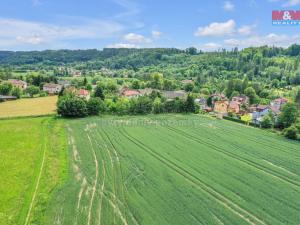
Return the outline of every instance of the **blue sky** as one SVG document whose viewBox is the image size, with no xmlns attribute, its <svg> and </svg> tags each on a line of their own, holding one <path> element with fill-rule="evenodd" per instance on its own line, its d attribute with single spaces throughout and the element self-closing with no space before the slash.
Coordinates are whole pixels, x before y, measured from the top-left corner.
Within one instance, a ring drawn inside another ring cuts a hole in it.
<svg viewBox="0 0 300 225">
<path fill-rule="evenodd" d="M 191 46 L 208 51 L 223 48 L 242 47 L 267 45 L 287 46 L 293 43 L 300 43 L 300 26 L 272 26 L 271 19 L 272 10 L 282 10 L 287 9 L 300 10 L 300 0 L 233 0 L 229 1 L 217 0 L 205 1 L 201 0 L 92 0 L 0 0 L 0 50 L 32 50 L 55 49 L 80 49 L 112 47 L 170 47 L 185 48 Z"/>
</svg>

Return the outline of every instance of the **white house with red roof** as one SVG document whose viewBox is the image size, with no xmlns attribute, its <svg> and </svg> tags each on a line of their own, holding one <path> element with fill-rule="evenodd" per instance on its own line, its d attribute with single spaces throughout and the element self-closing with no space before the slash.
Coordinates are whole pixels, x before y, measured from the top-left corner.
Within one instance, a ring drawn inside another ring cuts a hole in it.
<svg viewBox="0 0 300 225">
<path fill-rule="evenodd" d="M 79 89 L 77 92 L 77 96 L 81 98 L 83 98 L 87 100 L 91 99 L 90 98 L 90 92 L 87 90 L 83 89 Z"/>
</svg>

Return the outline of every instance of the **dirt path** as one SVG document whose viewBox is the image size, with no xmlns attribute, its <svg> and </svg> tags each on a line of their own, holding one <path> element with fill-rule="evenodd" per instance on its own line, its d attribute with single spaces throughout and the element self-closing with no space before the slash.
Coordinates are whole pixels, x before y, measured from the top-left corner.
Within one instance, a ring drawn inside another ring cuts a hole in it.
<svg viewBox="0 0 300 225">
<path fill-rule="evenodd" d="M 27 225 L 29 222 L 30 217 L 34 202 L 36 197 L 37 191 L 39 187 L 41 177 L 45 162 L 46 148 L 46 138 L 45 134 L 44 125 L 42 129 L 42 130 L 44 142 L 43 145 L 43 157 L 39 173 L 37 181 L 35 188 L 30 205 L 26 218 L 24 225 Z"/>
</svg>

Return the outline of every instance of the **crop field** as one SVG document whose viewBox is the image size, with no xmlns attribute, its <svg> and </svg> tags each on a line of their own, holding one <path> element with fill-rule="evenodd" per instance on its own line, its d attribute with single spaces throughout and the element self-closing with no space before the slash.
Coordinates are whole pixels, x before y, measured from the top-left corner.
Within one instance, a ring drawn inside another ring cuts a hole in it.
<svg viewBox="0 0 300 225">
<path fill-rule="evenodd" d="M 43 213 L 47 207 L 47 203 L 51 196 L 51 191 L 61 183 L 66 175 L 67 162 L 66 155 L 66 135 L 63 123 L 52 118 L 47 118 L 36 118 L 16 119 L 0 120 L 0 175 L 1 179 L 0 186 L 0 225 L 11 225 L 20 224 L 24 225 L 31 224 L 43 224 Z"/>
<path fill-rule="evenodd" d="M 50 97 L 30 98 L 22 99 L 13 101 L 9 101 L 1 103 L 0 104 L 0 118 L 15 117 L 31 116 L 56 114 L 56 108 L 57 96 L 48 96 Z"/>
<path fill-rule="evenodd" d="M 132 117 L 115 117 L 93 118 L 68 121 L 69 145 L 69 177 L 64 186 L 57 191 L 52 199 L 46 212 L 44 224 L 99 224 L 108 225 L 112 224 L 129 225 L 186 225 L 201 224 L 220 225 L 224 224 L 277 225 L 283 224 L 296 225 L 300 222 L 300 144 L 283 138 L 275 134 L 226 121 L 222 121 L 195 115 L 186 116 L 180 115 L 164 115 L 162 116 Z"/>
</svg>

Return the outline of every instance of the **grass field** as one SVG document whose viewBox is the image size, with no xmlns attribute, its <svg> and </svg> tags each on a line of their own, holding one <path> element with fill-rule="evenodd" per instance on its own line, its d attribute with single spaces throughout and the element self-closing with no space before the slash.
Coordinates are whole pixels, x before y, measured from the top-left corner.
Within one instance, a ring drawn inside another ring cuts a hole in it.
<svg viewBox="0 0 300 225">
<path fill-rule="evenodd" d="M 51 191 L 61 183 L 66 175 L 66 137 L 63 121 L 58 121 L 52 118 L 28 118 L 24 119 L 9 119 L 0 121 L 0 175 L 1 179 L 0 186 L 0 225 L 31 224 L 43 224 L 44 212 L 51 196 Z"/>
<path fill-rule="evenodd" d="M 47 97 L 35 98 L 30 98 L 22 99 L 14 101 L 9 101 L 1 103 L 0 104 L 0 118 L 13 117 L 29 116 L 44 115 L 55 114 L 56 112 L 56 108 L 57 96 L 51 96 Z"/>
<path fill-rule="evenodd" d="M 44 224 L 83 224 L 164 225 L 223 224 L 278 225 L 282 224 L 299 225 L 300 217 L 300 144 L 259 129 L 247 127 L 227 121 L 222 121 L 200 116 L 164 115 L 162 116 L 134 117 L 118 117 L 92 118 L 68 121 L 70 157 L 68 182 L 55 193 L 45 214 Z"/>
</svg>

